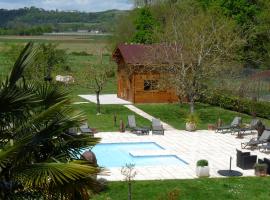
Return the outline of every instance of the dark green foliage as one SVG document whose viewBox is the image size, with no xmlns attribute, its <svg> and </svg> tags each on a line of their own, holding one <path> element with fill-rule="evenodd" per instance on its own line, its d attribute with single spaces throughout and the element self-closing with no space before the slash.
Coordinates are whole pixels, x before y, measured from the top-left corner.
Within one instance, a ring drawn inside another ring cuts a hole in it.
<svg viewBox="0 0 270 200">
<path fill-rule="evenodd" d="M 240 29 L 242 33 L 242 37 L 247 38 L 247 43 L 239 54 L 241 54 L 246 66 L 250 67 L 263 68 L 269 68 L 270 60 L 270 38 L 269 34 L 270 26 L 270 14 L 269 16 L 270 3 L 269 1 L 259 0 L 250 1 L 248 0 L 198 0 L 202 4 L 205 9 L 210 9 L 221 12 L 226 16 L 231 18 L 235 20 L 238 25 L 239 31 Z"/>
<path fill-rule="evenodd" d="M 115 21 L 118 16 L 123 14 L 126 11 L 111 10 L 102 12 L 94 13 L 77 12 L 57 11 L 48 11 L 38 8 L 32 7 L 30 8 L 24 8 L 16 10 L 10 10 L 0 9 L 0 14 L 1 18 L 0 23 L 0 35 L 39 35 L 50 32 L 54 31 L 58 32 L 63 31 L 76 31 L 81 29 L 88 30 L 99 30 L 105 32 L 110 32 L 114 29 L 112 25 Z"/>
<path fill-rule="evenodd" d="M 203 166 L 208 166 L 208 161 L 206 160 L 198 160 L 196 164 L 196 166 L 205 167 Z"/>
<path fill-rule="evenodd" d="M 147 7 L 145 7 L 140 9 L 136 20 L 135 21 L 135 27 L 136 29 L 135 34 L 133 37 L 132 42 L 136 43 L 145 44 L 152 44 L 154 41 L 153 35 L 154 31 L 154 28 L 155 30 L 157 26 L 157 22 L 153 17 L 149 8 Z"/>
<path fill-rule="evenodd" d="M 223 108 L 251 115 L 255 112 L 256 116 L 268 119 L 270 119 L 270 103 L 268 102 L 256 102 L 252 100 L 244 98 L 234 97 L 224 93 L 217 91 L 213 92 L 209 92 L 205 95 L 200 98 L 199 101 L 205 103 L 212 105 L 219 106 Z"/>
</svg>

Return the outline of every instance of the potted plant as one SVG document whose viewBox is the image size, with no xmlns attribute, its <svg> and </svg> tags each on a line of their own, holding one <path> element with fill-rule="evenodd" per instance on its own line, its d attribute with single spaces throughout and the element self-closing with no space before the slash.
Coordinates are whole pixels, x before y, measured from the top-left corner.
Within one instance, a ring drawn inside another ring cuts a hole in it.
<svg viewBox="0 0 270 200">
<path fill-rule="evenodd" d="M 258 176 L 265 176 L 267 175 L 267 171 L 268 165 L 264 163 L 256 163 L 254 167 L 255 171 L 255 175 Z"/>
<path fill-rule="evenodd" d="M 186 130 L 189 131 L 195 131 L 197 128 L 197 126 L 199 119 L 197 115 L 193 113 L 191 113 L 187 116 L 186 121 Z"/>
<path fill-rule="evenodd" d="M 209 177 L 210 175 L 210 170 L 208 165 L 208 161 L 206 160 L 201 160 L 197 161 L 196 175 L 199 177 Z"/>
</svg>

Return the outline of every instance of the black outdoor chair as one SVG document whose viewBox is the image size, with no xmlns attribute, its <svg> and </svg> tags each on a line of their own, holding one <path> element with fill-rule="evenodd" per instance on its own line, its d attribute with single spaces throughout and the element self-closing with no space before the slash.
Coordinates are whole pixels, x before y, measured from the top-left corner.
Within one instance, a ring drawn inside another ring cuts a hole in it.
<svg viewBox="0 0 270 200">
<path fill-rule="evenodd" d="M 270 176 L 270 160 L 266 158 L 265 157 L 262 161 L 262 159 L 258 159 L 258 163 L 261 164 L 267 164 L 268 168 L 267 166 L 267 174 L 269 174 Z"/>
<path fill-rule="evenodd" d="M 236 163 L 237 167 L 241 168 L 242 169 L 253 169 L 255 164 L 257 161 L 257 156 L 255 155 L 250 155 L 250 152 L 243 152 L 239 150 L 235 150 L 237 151 L 237 158 Z"/>
</svg>

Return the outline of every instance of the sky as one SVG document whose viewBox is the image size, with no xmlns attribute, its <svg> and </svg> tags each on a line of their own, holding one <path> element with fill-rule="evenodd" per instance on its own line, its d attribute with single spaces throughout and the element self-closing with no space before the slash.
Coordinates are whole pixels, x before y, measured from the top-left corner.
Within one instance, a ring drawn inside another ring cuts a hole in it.
<svg viewBox="0 0 270 200">
<path fill-rule="evenodd" d="M 48 10 L 77 10 L 81 11 L 94 12 L 107 10 L 114 9 L 125 10 L 130 9 L 132 8 L 132 4 L 130 0 L 0 0 L 0 8 L 9 9 L 14 9 L 34 6 L 38 8 L 42 8 Z"/>
</svg>

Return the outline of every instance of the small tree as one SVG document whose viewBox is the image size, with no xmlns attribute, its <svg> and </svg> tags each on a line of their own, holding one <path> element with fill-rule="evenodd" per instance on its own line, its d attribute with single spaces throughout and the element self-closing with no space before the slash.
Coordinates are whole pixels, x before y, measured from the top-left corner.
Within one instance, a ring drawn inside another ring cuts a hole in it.
<svg viewBox="0 0 270 200">
<path fill-rule="evenodd" d="M 125 178 L 124 180 L 127 182 L 128 186 L 128 200 L 131 200 L 132 198 L 132 189 L 131 185 L 133 180 L 135 177 L 137 173 L 135 169 L 135 165 L 133 164 L 126 164 L 126 166 L 124 167 L 122 167 L 121 172 L 122 175 L 126 177 Z"/>
<path fill-rule="evenodd" d="M 100 114 L 101 112 L 100 97 L 101 92 L 103 91 L 104 87 L 108 81 L 114 74 L 113 68 L 111 64 L 102 64 L 102 61 L 101 64 L 97 65 L 98 64 L 94 64 L 86 68 L 83 75 L 83 84 L 90 89 L 94 91 L 96 95 L 97 105 L 97 114 Z"/>
</svg>

